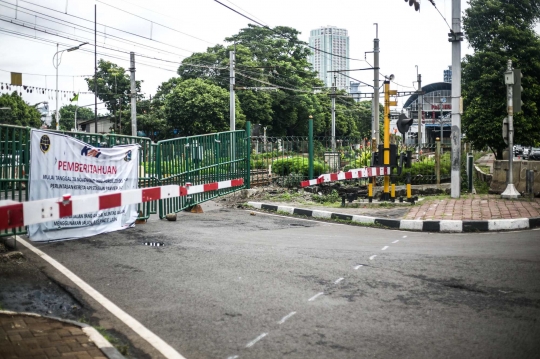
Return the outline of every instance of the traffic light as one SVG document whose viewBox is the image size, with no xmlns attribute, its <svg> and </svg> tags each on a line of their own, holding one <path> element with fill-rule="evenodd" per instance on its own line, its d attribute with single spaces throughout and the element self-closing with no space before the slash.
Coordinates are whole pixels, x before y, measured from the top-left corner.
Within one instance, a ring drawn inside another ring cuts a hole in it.
<svg viewBox="0 0 540 359">
<path fill-rule="evenodd" d="M 397 125 L 398 131 L 402 134 L 404 134 L 409 131 L 410 126 L 413 124 L 414 119 L 408 119 L 406 115 L 402 113 L 403 114 L 400 114 L 398 119 L 397 121 Z"/>
<path fill-rule="evenodd" d="M 515 69 L 513 70 L 514 74 L 513 95 L 513 113 L 517 113 L 522 111 L 521 107 L 523 103 L 521 99 L 521 94 L 523 90 L 522 86 L 521 85 L 521 80 L 523 76 L 520 69 Z"/>
<path fill-rule="evenodd" d="M 420 1 L 418 0 L 405 0 L 406 3 L 408 1 L 410 6 L 413 6 L 414 4 L 415 11 L 419 11 L 420 9 Z"/>
</svg>

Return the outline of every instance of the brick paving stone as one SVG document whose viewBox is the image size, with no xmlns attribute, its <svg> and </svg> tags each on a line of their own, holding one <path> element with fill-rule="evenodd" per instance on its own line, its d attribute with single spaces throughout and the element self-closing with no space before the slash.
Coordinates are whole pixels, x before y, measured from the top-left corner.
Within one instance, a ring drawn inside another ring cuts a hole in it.
<svg viewBox="0 0 540 359">
<path fill-rule="evenodd" d="M 408 213 L 404 216 L 404 219 L 431 220 L 451 219 L 464 220 L 482 220 L 523 218 L 540 217 L 540 199 L 528 200 L 523 199 L 519 200 L 510 200 L 502 199 L 496 195 L 474 195 L 471 197 L 459 199 L 437 200 L 429 200 L 429 197 L 418 205 L 410 209 Z"/>
<path fill-rule="evenodd" d="M 6 314 L 0 313 L 0 359 L 15 359 L 32 358 L 49 359 L 53 358 L 76 359 L 106 359 L 106 357 L 78 326 L 48 318 L 38 317 L 32 317 L 24 315 L 14 314 Z"/>
</svg>

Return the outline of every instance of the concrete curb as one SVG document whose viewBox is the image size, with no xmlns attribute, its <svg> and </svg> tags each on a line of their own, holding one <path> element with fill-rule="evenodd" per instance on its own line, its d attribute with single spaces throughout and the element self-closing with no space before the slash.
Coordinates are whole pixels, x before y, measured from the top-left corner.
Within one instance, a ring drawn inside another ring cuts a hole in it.
<svg viewBox="0 0 540 359">
<path fill-rule="evenodd" d="M 316 218 L 345 220 L 367 225 L 376 224 L 393 229 L 427 232 L 439 232 L 450 233 L 473 232 L 501 231 L 531 229 L 540 227 L 540 217 L 530 218 L 483 220 L 412 220 L 380 218 L 359 215 L 343 214 L 326 211 L 298 208 L 287 206 L 282 206 L 267 204 L 259 202 L 247 202 L 248 205 L 258 209 L 277 212 L 282 212 Z"/>
<path fill-rule="evenodd" d="M 66 323 L 81 327 L 82 330 L 103 354 L 109 359 L 125 359 L 125 357 L 110 343 L 94 328 L 87 324 L 74 321 L 51 316 L 46 316 L 34 313 L 22 312 L 16 312 L 4 310 L 0 310 L 0 314 L 15 315 L 21 315 L 28 316 L 45 318 Z"/>
</svg>

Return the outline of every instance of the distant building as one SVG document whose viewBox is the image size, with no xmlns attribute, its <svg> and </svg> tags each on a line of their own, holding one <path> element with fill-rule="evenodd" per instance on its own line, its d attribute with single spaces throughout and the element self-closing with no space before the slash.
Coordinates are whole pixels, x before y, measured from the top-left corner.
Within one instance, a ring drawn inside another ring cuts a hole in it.
<svg viewBox="0 0 540 359">
<path fill-rule="evenodd" d="M 349 39 L 347 30 L 331 26 L 328 26 L 310 31 L 309 43 L 315 50 L 312 49 L 313 54 L 309 56 L 308 60 L 313 66 L 314 70 L 318 73 L 318 77 L 329 87 L 333 85 L 335 76 L 336 85 L 338 89 L 347 90 L 349 86 L 349 78 L 334 72 L 327 71 L 345 70 L 349 70 Z"/>
<path fill-rule="evenodd" d="M 418 137 L 418 116 L 420 111 L 423 122 L 421 127 L 422 137 L 422 142 L 434 144 L 437 137 L 441 138 L 442 144 L 449 146 L 451 138 L 451 115 L 452 111 L 451 102 L 451 84 L 446 82 L 439 82 L 422 86 L 424 94 L 420 104 L 418 94 L 413 94 L 408 98 L 403 107 L 407 114 L 408 119 L 413 117 L 414 121 L 406 137 L 406 144 L 412 144 L 417 143 Z"/>
<path fill-rule="evenodd" d="M 447 70 L 444 70 L 444 82 L 449 83 L 453 82 L 452 81 L 452 66 L 449 66 Z"/>
</svg>

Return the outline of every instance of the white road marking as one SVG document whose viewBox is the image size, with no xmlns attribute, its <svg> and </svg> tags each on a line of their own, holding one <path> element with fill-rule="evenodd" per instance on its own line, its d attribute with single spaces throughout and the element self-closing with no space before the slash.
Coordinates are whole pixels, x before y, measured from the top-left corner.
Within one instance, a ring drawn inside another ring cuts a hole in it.
<svg viewBox="0 0 540 359">
<path fill-rule="evenodd" d="M 240 357 L 237 355 L 233 355 L 235 356 L 230 356 L 226 359 L 236 359 Z"/>
<path fill-rule="evenodd" d="M 377 255 L 371 255 L 373 256 L 369 257 L 369 260 L 373 260 L 376 256 L 377 258 Z"/>
<path fill-rule="evenodd" d="M 64 266 L 54 259 L 32 245 L 17 235 L 17 240 L 23 245 L 50 264 L 67 277 L 82 290 L 108 310 L 119 319 L 162 354 L 165 358 L 172 359 L 186 359 L 159 337 L 152 332 L 131 316 L 125 312 L 112 302 Z"/>
<path fill-rule="evenodd" d="M 406 234 L 405 236 L 401 237 L 403 238 L 407 238 Z"/>
<path fill-rule="evenodd" d="M 333 283 L 336 284 L 337 284 L 343 280 L 344 280 L 344 278 L 340 278 L 338 279 Z"/>
<path fill-rule="evenodd" d="M 282 318 L 278 323 L 279 324 L 283 324 L 283 323 L 297 313 L 294 311 L 290 313 Z"/>
<path fill-rule="evenodd" d="M 256 338 L 247 344 L 246 347 L 247 348 L 251 347 L 267 335 L 269 333 L 263 333 Z"/>
<path fill-rule="evenodd" d="M 321 292 L 315 295 L 309 299 L 307 300 L 309 301 L 313 301 L 320 296 L 324 294 L 324 292 Z"/>
<path fill-rule="evenodd" d="M 389 248 L 389 246 L 385 246 L 380 250 L 384 250 L 383 251 Z"/>
<path fill-rule="evenodd" d="M 392 242 L 394 244 L 399 242 L 399 240 L 396 240 Z"/>
<path fill-rule="evenodd" d="M 357 265 L 357 266 L 353 268 L 356 270 L 357 270 L 364 265 Z"/>
</svg>

